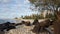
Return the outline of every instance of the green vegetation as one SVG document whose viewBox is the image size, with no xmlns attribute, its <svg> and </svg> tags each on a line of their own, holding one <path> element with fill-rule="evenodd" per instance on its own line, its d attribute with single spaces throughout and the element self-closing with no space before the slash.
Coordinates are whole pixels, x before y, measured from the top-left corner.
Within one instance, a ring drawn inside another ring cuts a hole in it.
<svg viewBox="0 0 60 34">
<path fill-rule="evenodd" d="M 51 14 L 48 15 L 48 13 L 45 18 L 41 13 L 41 15 L 35 14 L 33 14 L 29 16 L 20 17 L 24 19 L 37 19 L 35 18 L 40 19 L 50 18 L 54 18 L 55 17 Z"/>
<path fill-rule="evenodd" d="M 34 6 L 36 8 L 38 12 L 41 12 L 42 13 L 43 10 L 51 10 L 53 12 L 54 15 L 53 16 L 50 14 L 49 15 L 46 14 L 46 18 L 53 18 L 54 17 L 54 18 L 58 18 L 59 19 L 60 17 L 56 15 L 58 15 L 58 13 L 60 13 L 60 12 L 58 12 L 58 8 L 60 7 L 60 0 L 29 0 L 33 7 L 33 5 L 36 5 Z M 39 8 L 38 8 L 39 7 Z M 34 9 L 35 10 L 35 9 Z M 54 17 L 55 16 L 55 17 Z"/>
</svg>

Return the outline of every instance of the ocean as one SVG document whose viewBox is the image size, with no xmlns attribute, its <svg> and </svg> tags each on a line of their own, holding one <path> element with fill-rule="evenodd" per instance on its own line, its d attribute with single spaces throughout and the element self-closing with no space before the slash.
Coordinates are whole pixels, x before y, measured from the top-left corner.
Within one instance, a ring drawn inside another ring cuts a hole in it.
<svg viewBox="0 0 60 34">
<path fill-rule="evenodd" d="M 13 23 L 20 23 L 21 21 L 21 20 L 9 19 L 0 19 L 0 24 L 8 22 Z"/>
</svg>

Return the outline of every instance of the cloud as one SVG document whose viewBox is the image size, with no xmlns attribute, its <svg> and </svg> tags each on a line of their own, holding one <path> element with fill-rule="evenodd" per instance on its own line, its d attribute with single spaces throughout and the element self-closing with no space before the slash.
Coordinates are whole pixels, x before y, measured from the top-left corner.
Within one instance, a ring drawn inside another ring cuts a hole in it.
<svg viewBox="0 0 60 34">
<path fill-rule="evenodd" d="M 7 19 L 7 17 L 12 18 L 17 16 L 20 17 L 22 15 L 26 16 L 24 15 L 29 15 L 33 13 L 34 12 L 29 12 L 32 11 L 28 8 L 30 7 L 29 2 L 28 0 L 0 0 L 1 4 L 0 2 L 0 19 L 2 16 L 2 18 L 6 17 Z M 7 4 L 4 4 L 5 3 Z"/>
<path fill-rule="evenodd" d="M 11 2 L 11 0 L 0 0 L 1 3 L 6 3 Z"/>
<path fill-rule="evenodd" d="M 31 3 L 27 0 L 24 0 L 24 4 L 26 4 Z"/>
<path fill-rule="evenodd" d="M 10 0 L 2 0 L 2 2 L 10 2 Z"/>
</svg>

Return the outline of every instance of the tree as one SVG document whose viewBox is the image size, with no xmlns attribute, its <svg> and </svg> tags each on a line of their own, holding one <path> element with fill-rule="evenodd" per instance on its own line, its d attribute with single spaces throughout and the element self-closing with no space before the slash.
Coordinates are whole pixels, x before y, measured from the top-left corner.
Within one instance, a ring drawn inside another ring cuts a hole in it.
<svg viewBox="0 0 60 34">
<path fill-rule="evenodd" d="M 58 27 L 60 24 L 59 25 L 60 19 L 60 11 L 58 10 L 60 6 L 60 0 L 29 0 L 32 5 L 34 5 L 35 8 L 40 12 L 43 10 L 52 10 L 55 15 L 55 22 L 57 23 L 54 23 L 55 28 L 54 26 L 55 30 L 56 29 L 54 34 L 59 34 L 60 33 L 59 30 L 60 32 L 60 27 Z M 34 10 L 35 10 L 35 9 L 34 8 Z"/>
<path fill-rule="evenodd" d="M 23 16 L 20 17 L 23 18 Z"/>
<path fill-rule="evenodd" d="M 16 16 L 15 19 L 18 19 Z"/>
</svg>

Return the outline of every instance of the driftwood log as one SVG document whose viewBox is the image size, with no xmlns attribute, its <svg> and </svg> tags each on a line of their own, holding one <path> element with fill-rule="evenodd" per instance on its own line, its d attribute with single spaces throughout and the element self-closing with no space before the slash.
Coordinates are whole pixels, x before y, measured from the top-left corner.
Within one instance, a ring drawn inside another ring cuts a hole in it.
<svg viewBox="0 0 60 34">
<path fill-rule="evenodd" d="M 46 20 L 39 23 L 38 20 L 35 25 L 36 26 L 32 29 L 32 33 L 33 32 L 37 34 L 40 34 L 38 33 L 42 31 L 43 30 L 45 29 L 43 28 L 47 28 L 54 23 L 52 22 L 54 21 L 50 21 L 49 19 L 46 19 Z"/>
</svg>

